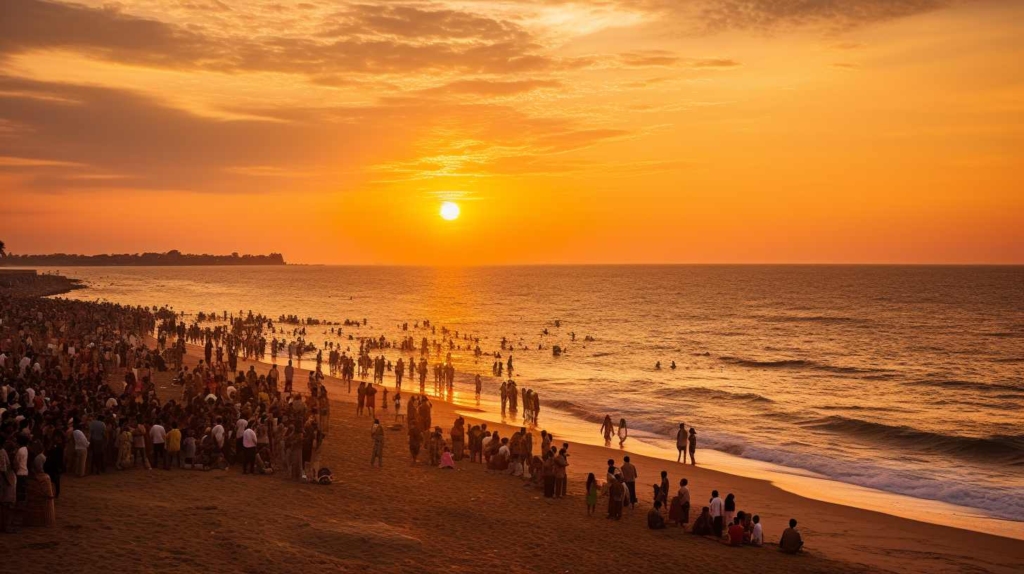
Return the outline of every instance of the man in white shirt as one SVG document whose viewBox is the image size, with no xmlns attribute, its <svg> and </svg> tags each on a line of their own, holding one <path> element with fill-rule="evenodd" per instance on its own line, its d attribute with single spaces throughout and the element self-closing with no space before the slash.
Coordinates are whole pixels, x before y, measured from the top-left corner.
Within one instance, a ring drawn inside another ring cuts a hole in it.
<svg viewBox="0 0 1024 574">
<path fill-rule="evenodd" d="M 76 456 L 75 461 L 76 475 L 83 478 L 86 474 L 88 454 L 90 443 L 82 429 L 81 424 L 74 429 L 73 438 Z"/>
<path fill-rule="evenodd" d="M 222 424 L 222 420 L 219 416 L 216 421 L 217 424 L 212 428 L 211 434 L 215 441 L 218 451 L 223 451 L 225 430 Z"/>
<path fill-rule="evenodd" d="M 712 499 L 710 502 L 710 514 L 713 520 L 713 531 L 719 538 L 722 537 L 724 528 L 724 502 L 719 496 L 719 492 L 715 489 L 712 493 Z"/>
<path fill-rule="evenodd" d="M 751 545 L 759 547 L 763 545 L 763 531 L 759 516 L 755 515 L 752 519 L 753 525 L 750 541 Z"/>
<path fill-rule="evenodd" d="M 153 466 L 156 467 L 162 463 L 165 470 L 169 470 L 168 460 L 166 454 L 166 430 L 159 422 L 150 428 L 150 435 L 153 446 Z"/>
<path fill-rule="evenodd" d="M 243 431 L 241 441 L 243 449 L 243 474 L 251 473 L 255 475 L 255 465 L 257 441 L 257 434 L 253 429 L 247 426 Z"/>
</svg>

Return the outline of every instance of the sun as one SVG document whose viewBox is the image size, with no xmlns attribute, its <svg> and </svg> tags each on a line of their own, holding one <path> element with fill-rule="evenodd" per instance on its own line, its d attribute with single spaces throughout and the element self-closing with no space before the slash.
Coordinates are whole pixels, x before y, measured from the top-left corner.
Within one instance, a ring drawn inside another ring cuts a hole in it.
<svg viewBox="0 0 1024 574">
<path fill-rule="evenodd" d="M 460 214 L 460 207 L 455 203 L 450 201 L 446 201 L 441 204 L 440 214 L 443 219 L 450 221 L 457 219 Z"/>
</svg>

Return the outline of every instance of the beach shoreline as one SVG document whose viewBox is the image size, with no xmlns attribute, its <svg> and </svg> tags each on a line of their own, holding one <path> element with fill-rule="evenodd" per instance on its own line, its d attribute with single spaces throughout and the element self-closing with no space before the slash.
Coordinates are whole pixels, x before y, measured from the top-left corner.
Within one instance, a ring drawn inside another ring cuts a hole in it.
<svg viewBox="0 0 1024 574">
<path fill-rule="evenodd" d="M 1024 540 L 920 521 L 915 519 L 818 500 L 782 489 L 765 479 L 740 476 L 700 466 L 687 465 L 615 448 L 570 441 L 569 493 L 582 504 L 582 486 L 589 471 L 601 476 L 610 457 L 621 465 L 623 455 L 629 455 L 640 472 L 637 491 L 641 501 L 632 520 L 640 522 L 651 505 L 651 484 L 657 482 L 660 471 L 666 470 L 673 485 L 682 477 L 688 478 L 694 501 L 694 514 L 699 512 L 699 500 L 706 498 L 712 489 L 737 494 L 738 508 L 759 514 L 765 527 L 765 541 L 775 542 L 789 518 L 797 518 L 811 554 L 849 565 L 904 572 L 959 572 L 984 562 L 990 572 L 1016 572 L 1024 568 Z M 446 438 L 455 418 L 462 415 L 469 425 L 487 423 L 490 430 L 498 430 L 502 436 L 510 436 L 520 425 L 492 421 L 482 409 L 442 401 L 428 393 L 432 403 L 432 422 L 442 428 Z M 338 416 L 338 407 L 354 410 L 356 392 L 347 393 L 345 385 L 337 378 L 327 376 L 325 383 L 332 401 L 332 417 Z M 255 366 L 258 373 L 266 373 L 273 363 L 240 359 L 239 368 Z M 309 369 L 296 368 L 296 388 L 308 377 Z M 532 430 L 537 445 L 540 441 L 539 432 L 546 427 L 541 424 Z M 192 359 L 200 355 L 198 347 L 189 346 Z M 401 432 L 393 437 L 405 446 L 405 435 Z M 482 465 L 470 465 L 469 469 L 484 472 Z M 555 433 L 555 444 L 561 444 L 565 438 Z M 391 419 L 378 417 L 385 424 Z M 389 395 L 395 387 L 388 384 Z"/>
<path fill-rule="evenodd" d="M 809 499 L 786 491 L 764 481 L 629 453 L 639 472 L 637 508 L 625 512 L 622 521 L 604 519 L 606 499 L 598 500 L 596 516 L 586 515 L 582 486 L 588 472 L 602 477 L 608 457 L 621 464 L 624 451 L 570 441 L 567 497 L 546 499 L 539 489 L 505 473 L 492 472 L 463 458 L 452 472 L 431 467 L 423 458 L 410 465 L 407 437 L 402 427 L 386 432 L 384 468 L 370 468 L 370 417 L 355 414 L 355 395 L 338 378 L 328 377 L 324 384 L 331 398 L 330 429 L 318 457 L 320 467 L 330 468 L 337 481 L 329 486 L 289 481 L 278 468 L 277 476 L 246 476 L 236 465 L 224 470 L 199 471 L 131 470 L 67 478 L 56 504 L 56 528 L 24 528 L 18 533 L 0 536 L 0 548 L 12 569 L 64 573 L 100 568 L 133 572 L 261 571 L 278 572 L 312 569 L 401 572 L 436 571 L 590 572 L 636 564 L 651 572 L 754 570 L 774 574 L 813 572 L 1018 572 L 1024 565 L 1024 542 L 934 525 Z M 736 548 L 674 528 L 649 531 L 645 517 L 651 506 L 652 485 L 664 469 L 673 485 L 688 477 L 696 513 L 712 489 L 736 494 L 736 509 L 760 515 L 765 534 L 766 548 Z M 432 423 L 447 431 L 460 412 L 472 422 L 488 413 L 438 400 L 433 402 Z M 786 555 L 771 548 L 790 518 L 797 519 L 806 544 L 800 555 Z M 181 388 L 173 383 L 173 371 L 155 372 L 154 389 L 162 401 L 180 398 Z M 271 363 L 239 359 L 238 369 L 267 373 Z M 186 365 L 195 365 L 203 355 L 196 346 L 187 346 Z M 388 424 L 394 415 L 381 396 L 379 419 Z M 296 368 L 295 388 L 304 389 L 309 370 Z M 183 544 L 180 531 L 202 536 L 202 544 Z M 498 422 L 488 426 L 507 437 L 515 427 Z"/>
</svg>

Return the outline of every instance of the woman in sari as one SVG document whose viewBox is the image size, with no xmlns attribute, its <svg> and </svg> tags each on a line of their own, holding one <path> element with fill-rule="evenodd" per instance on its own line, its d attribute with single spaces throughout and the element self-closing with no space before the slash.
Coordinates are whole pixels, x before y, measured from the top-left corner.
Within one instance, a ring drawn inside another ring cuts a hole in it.
<svg viewBox="0 0 1024 574">
<path fill-rule="evenodd" d="M 37 458 L 33 465 L 32 472 L 26 487 L 26 503 L 25 526 L 40 526 L 51 527 L 55 525 L 55 514 L 53 489 L 49 475 L 44 472 L 43 460 Z"/>
<path fill-rule="evenodd" d="M 117 457 L 116 469 L 120 470 L 124 470 L 133 466 L 132 450 L 133 448 L 133 434 L 127 424 L 122 423 L 121 427 L 116 439 Z"/>
<path fill-rule="evenodd" d="M 457 461 L 462 459 L 465 446 L 465 435 L 464 420 L 460 415 L 456 420 L 450 434 L 452 442 L 451 452 L 453 456 L 453 459 Z"/>
</svg>

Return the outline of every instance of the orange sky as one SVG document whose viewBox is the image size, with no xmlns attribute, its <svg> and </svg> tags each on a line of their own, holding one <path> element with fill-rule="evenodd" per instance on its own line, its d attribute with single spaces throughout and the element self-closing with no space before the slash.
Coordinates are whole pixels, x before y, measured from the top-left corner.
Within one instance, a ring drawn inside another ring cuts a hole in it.
<svg viewBox="0 0 1024 574">
<path fill-rule="evenodd" d="M 691 0 L 311 1 L 127 0 L 116 4 L 3 0 L 0 27 L 0 235 L 11 252 L 282 252 L 291 263 L 459 264 L 650 262 L 1024 262 L 1024 33 L 1024 3 L 1016 1 L 900 0 Z M 459 202 L 463 215 L 453 223 L 441 220 L 437 210 L 444 199 Z"/>
</svg>

